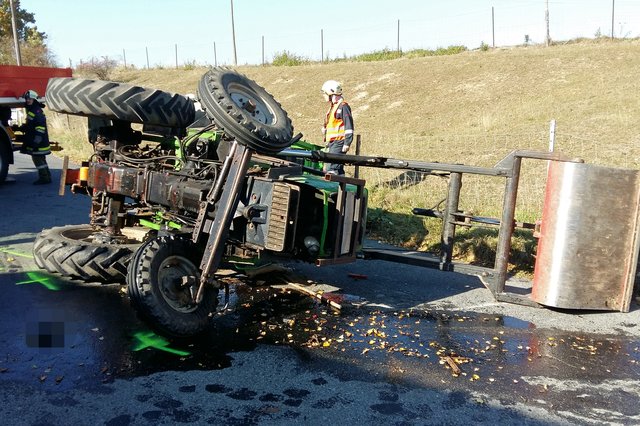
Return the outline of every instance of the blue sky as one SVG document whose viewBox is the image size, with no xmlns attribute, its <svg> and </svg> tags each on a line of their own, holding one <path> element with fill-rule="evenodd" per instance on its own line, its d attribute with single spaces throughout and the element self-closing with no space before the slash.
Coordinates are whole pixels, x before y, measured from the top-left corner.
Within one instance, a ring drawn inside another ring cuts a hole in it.
<svg viewBox="0 0 640 426">
<path fill-rule="evenodd" d="M 275 54 L 285 51 L 304 58 L 319 60 L 322 52 L 331 58 L 354 55 L 386 48 L 408 50 L 419 48 L 430 49 L 455 45 L 477 48 L 482 42 L 491 45 L 493 41 L 491 13 L 494 7 L 495 46 L 523 44 L 526 34 L 533 43 L 545 42 L 545 0 L 264 0 L 233 0 L 237 59 L 239 65 L 262 63 L 264 42 L 264 60 L 270 62 Z M 35 14 L 37 27 L 48 34 L 48 42 L 60 65 L 68 66 L 70 61 L 74 66 L 80 61 L 104 56 L 139 67 L 150 65 L 174 66 L 186 63 L 232 65 L 234 60 L 231 24 L 231 0 L 21 0 L 21 7 Z M 614 2 L 613 26 L 615 36 L 640 37 L 640 0 L 548 0 L 551 39 L 566 40 L 580 36 L 593 37 L 598 30 L 604 35 L 610 35 L 612 26 L 612 7 Z"/>
</svg>

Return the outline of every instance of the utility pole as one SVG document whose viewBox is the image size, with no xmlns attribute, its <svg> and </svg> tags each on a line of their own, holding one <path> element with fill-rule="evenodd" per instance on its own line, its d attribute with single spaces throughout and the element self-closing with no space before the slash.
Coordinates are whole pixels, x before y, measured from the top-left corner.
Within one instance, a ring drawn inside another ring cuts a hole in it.
<svg viewBox="0 0 640 426">
<path fill-rule="evenodd" d="M 124 66 L 125 70 L 127 68 L 126 53 L 125 49 L 123 47 L 123 58 Z"/>
<path fill-rule="evenodd" d="M 231 16 L 232 32 L 233 46 L 234 62 L 234 66 L 237 66 L 237 60 L 236 41 L 235 34 L 234 15 L 233 0 L 229 0 L 231 1 Z"/>
<path fill-rule="evenodd" d="M 400 21 L 398 18 L 397 23 L 397 52 L 400 53 Z"/>
<path fill-rule="evenodd" d="M 12 29 L 14 41 L 14 45 L 15 49 L 17 65 L 20 66 L 22 65 L 21 55 L 18 36 L 16 16 L 15 7 L 13 0 L 10 0 L 10 4 L 12 24 Z"/>
<path fill-rule="evenodd" d="M 492 16 L 491 20 L 492 24 L 492 47 L 495 48 L 495 21 L 494 8 L 492 5 Z"/>
<path fill-rule="evenodd" d="M 612 0 L 612 9 L 611 28 L 611 39 L 614 39 L 614 26 L 615 8 L 615 0 Z"/>
<path fill-rule="evenodd" d="M 548 48 L 549 47 L 551 43 L 550 32 L 549 11 L 549 0 L 546 0 L 545 16 L 546 26 L 546 35 L 545 44 Z"/>
<path fill-rule="evenodd" d="M 214 66 L 217 67 L 217 57 L 216 42 L 213 43 L 214 53 Z"/>
<path fill-rule="evenodd" d="M 148 47 L 145 47 L 146 57 L 146 59 L 147 69 L 151 68 L 149 66 L 149 60 Z"/>
<path fill-rule="evenodd" d="M 324 63 L 324 44 L 323 29 L 321 29 L 321 63 Z"/>
</svg>

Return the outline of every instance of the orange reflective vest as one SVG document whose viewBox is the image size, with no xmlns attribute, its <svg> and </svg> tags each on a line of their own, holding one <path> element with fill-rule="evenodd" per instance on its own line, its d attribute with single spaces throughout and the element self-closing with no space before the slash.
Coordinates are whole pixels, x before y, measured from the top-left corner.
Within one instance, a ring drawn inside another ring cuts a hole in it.
<svg viewBox="0 0 640 426">
<path fill-rule="evenodd" d="M 344 140 L 346 135 L 345 132 L 345 124 L 341 114 L 342 105 L 349 105 L 342 99 L 338 102 L 331 105 L 325 119 L 325 127 L 326 131 L 325 136 L 325 142 L 327 143 L 339 140 Z"/>
</svg>

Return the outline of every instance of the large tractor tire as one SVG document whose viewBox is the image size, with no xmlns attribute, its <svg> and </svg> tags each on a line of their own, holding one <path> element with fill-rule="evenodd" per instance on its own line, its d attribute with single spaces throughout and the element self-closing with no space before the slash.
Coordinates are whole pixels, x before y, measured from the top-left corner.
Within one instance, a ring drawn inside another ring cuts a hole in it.
<svg viewBox="0 0 640 426">
<path fill-rule="evenodd" d="M 183 128 L 192 123 L 195 117 L 195 109 L 193 101 L 182 95 L 115 82 L 74 78 L 50 78 L 46 90 L 46 105 L 52 111 L 76 115 L 98 117 L 123 121 L 169 127 L 176 127 Z"/>
<path fill-rule="evenodd" d="M 262 154 L 274 154 L 290 146 L 292 142 L 293 129 L 291 121 L 281 105 L 263 88 L 245 76 L 226 68 L 212 68 L 202 76 L 196 93 L 206 113 L 221 130 L 241 143 Z"/>
<path fill-rule="evenodd" d="M 210 325 L 211 315 L 215 311 L 218 301 L 218 289 L 206 285 L 203 299 L 198 305 L 193 301 L 199 284 L 199 266 L 202 254 L 189 239 L 172 236 L 162 236 L 151 239 L 138 249 L 129 265 L 127 280 L 128 293 L 132 304 L 143 319 L 153 328 L 162 334 L 173 337 L 187 337 L 201 333 Z"/>
<path fill-rule="evenodd" d="M 37 266 L 50 272 L 85 283 L 100 283 L 104 284 L 121 283 L 125 282 L 128 264 L 134 253 L 142 243 L 135 240 L 128 240 L 118 244 L 110 244 L 96 241 L 92 238 L 97 232 L 89 225 L 68 225 L 70 226 L 56 227 L 42 231 L 35 239 L 33 253 Z"/>
</svg>

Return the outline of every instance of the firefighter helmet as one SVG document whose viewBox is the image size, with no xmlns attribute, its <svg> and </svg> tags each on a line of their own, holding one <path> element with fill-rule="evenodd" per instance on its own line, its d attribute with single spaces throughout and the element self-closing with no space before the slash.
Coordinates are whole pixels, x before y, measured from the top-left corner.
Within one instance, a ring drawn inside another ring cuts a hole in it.
<svg viewBox="0 0 640 426">
<path fill-rule="evenodd" d="M 341 95 L 342 93 L 342 88 L 341 84 L 337 81 L 333 80 L 327 80 L 322 86 L 322 92 L 330 96 L 333 95 Z"/>
<path fill-rule="evenodd" d="M 25 100 L 30 99 L 32 99 L 37 100 L 37 99 L 39 96 L 37 92 L 33 90 L 28 90 L 24 93 L 23 97 Z"/>
</svg>

